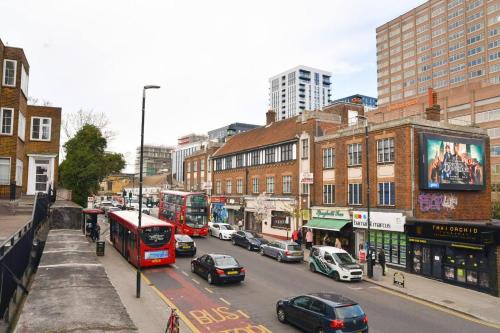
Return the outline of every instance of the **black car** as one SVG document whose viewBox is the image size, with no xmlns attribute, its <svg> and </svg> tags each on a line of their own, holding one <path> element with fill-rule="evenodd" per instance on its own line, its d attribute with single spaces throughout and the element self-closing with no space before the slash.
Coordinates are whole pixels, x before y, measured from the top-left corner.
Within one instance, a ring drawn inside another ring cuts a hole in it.
<svg viewBox="0 0 500 333">
<path fill-rule="evenodd" d="M 236 259 L 231 256 L 223 254 L 206 254 L 191 261 L 191 271 L 199 275 L 204 278 L 206 278 L 209 284 L 232 282 L 240 282 L 244 280 L 246 271 L 236 260 Z"/>
<path fill-rule="evenodd" d="M 260 235 L 252 231 L 244 230 L 246 231 L 238 231 L 232 235 L 232 245 L 239 245 L 245 247 L 250 251 L 255 250 L 260 250 L 261 245 L 269 243 L 269 241 L 265 239 Z"/>
<path fill-rule="evenodd" d="M 357 303 L 340 295 L 329 293 L 311 293 L 313 294 L 302 295 L 287 299 L 279 300 L 276 306 L 278 320 L 283 323 L 290 323 L 298 327 L 307 332 L 322 333 L 360 332 L 368 333 L 368 317 Z"/>
<path fill-rule="evenodd" d="M 175 244 L 176 251 L 176 255 L 188 254 L 189 255 L 194 256 L 196 253 L 196 244 L 190 236 L 182 234 L 175 234 L 176 246 Z"/>
</svg>

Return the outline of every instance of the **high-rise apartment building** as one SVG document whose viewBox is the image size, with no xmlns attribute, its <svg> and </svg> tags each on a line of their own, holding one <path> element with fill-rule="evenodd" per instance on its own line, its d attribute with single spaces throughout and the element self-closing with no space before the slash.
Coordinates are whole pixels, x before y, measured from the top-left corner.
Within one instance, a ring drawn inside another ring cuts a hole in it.
<svg viewBox="0 0 500 333">
<path fill-rule="evenodd" d="M 143 154 L 143 176 L 149 176 L 157 174 L 161 170 L 167 169 L 171 172 L 172 165 L 172 161 L 171 154 L 173 149 L 174 148 L 160 145 L 144 145 Z M 140 147 L 137 147 L 136 152 L 135 171 L 136 175 L 140 173 Z"/>
<path fill-rule="evenodd" d="M 430 0 L 376 29 L 377 55 L 378 109 L 368 115 L 374 121 L 385 121 L 410 115 L 422 114 L 425 110 L 428 89 L 433 88 L 438 94 L 438 103 L 441 107 L 441 120 L 461 125 L 472 124 L 487 128 L 491 140 L 492 154 L 491 166 L 494 189 L 500 182 L 500 2 L 496 0 Z"/>
<path fill-rule="evenodd" d="M 331 104 L 334 104 L 339 102 L 342 103 L 349 103 L 362 104 L 364 107 L 364 112 L 368 112 L 372 111 L 377 108 L 377 98 L 359 94 L 354 94 L 356 95 L 353 95 L 337 99 L 331 102 Z"/>
<path fill-rule="evenodd" d="M 257 125 L 241 123 L 236 122 L 210 131 L 208 131 L 208 139 L 211 141 L 219 142 L 223 142 L 227 139 L 225 138 L 256 128 L 261 126 Z"/>
<path fill-rule="evenodd" d="M 302 113 L 305 110 L 320 110 L 330 102 L 331 90 L 331 73 L 326 71 L 304 66 L 298 66 L 270 78 L 269 81 L 269 107 L 276 112 L 276 121 L 286 119 Z"/>
</svg>

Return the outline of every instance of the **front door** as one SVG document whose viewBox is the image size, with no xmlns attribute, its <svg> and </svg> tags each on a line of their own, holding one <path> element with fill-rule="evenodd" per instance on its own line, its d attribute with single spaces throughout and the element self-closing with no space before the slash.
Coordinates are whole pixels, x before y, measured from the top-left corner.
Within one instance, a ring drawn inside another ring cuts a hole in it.
<svg viewBox="0 0 500 333">
<path fill-rule="evenodd" d="M 428 245 L 423 245 L 422 248 L 422 270 L 423 274 L 427 276 L 431 276 L 431 269 L 432 265 L 431 260 L 431 247 Z"/>
<path fill-rule="evenodd" d="M 435 246 L 433 248 L 432 273 L 433 277 L 438 279 L 442 279 L 442 270 L 443 262 L 444 248 Z"/>
<path fill-rule="evenodd" d="M 48 188 L 49 180 L 49 170 L 50 160 L 48 159 L 35 159 L 35 192 L 47 192 Z"/>
</svg>

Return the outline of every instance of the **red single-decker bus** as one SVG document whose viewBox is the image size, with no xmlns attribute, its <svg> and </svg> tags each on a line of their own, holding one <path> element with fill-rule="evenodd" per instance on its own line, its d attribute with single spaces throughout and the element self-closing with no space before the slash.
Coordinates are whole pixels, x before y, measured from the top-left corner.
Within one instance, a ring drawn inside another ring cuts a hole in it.
<svg viewBox="0 0 500 333">
<path fill-rule="evenodd" d="M 131 263 L 135 266 L 145 267 L 169 264 L 175 263 L 175 227 L 171 224 L 153 217 L 146 214 L 142 214 L 141 223 L 141 228 L 138 227 L 138 212 L 134 211 L 115 211 L 109 213 L 110 227 L 110 239 L 116 249 Z M 140 258 L 139 263 L 137 253 L 138 249 L 137 242 L 139 239 Z"/>
<path fill-rule="evenodd" d="M 208 236 L 208 221 L 209 211 L 208 198 L 205 193 L 195 192 L 169 191 L 161 191 L 159 210 L 159 219 L 172 223 L 176 226 L 176 232 L 193 236 Z"/>
</svg>

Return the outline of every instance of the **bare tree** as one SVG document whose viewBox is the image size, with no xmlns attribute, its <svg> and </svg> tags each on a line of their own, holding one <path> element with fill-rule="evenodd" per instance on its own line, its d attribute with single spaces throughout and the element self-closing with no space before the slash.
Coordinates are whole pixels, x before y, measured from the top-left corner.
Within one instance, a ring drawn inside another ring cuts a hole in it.
<svg viewBox="0 0 500 333">
<path fill-rule="evenodd" d="M 302 212 L 299 206 L 299 203 L 297 199 L 294 199 L 294 200 L 284 203 L 285 208 L 284 209 L 285 212 L 287 216 L 294 219 L 294 230 L 299 229 L 299 220 L 302 214 Z"/>
<path fill-rule="evenodd" d="M 91 110 L 85 110 L 81 109 L 76 112 L 71 113 L 67 113 L 63 116 L 61 128 L 66 139 L 73 137 L 84 125 L 89 124 L 93 125 L 100 129 L 102 133 L 102 135 L 108 142 L 113 139 L 117 135 L 114 131 L 110 129 L 110 122 L 106 115 L 102 112 L 95 112 Z"/>
<path fill-rule="evenodd" d="M 44 106 L 52 106 L 52 104 L 49 100 L 41 99 L 34 97 L 30 96 L 29 98 L 28 96 L 28 103 L 29 105 Z"/>
</svg>

